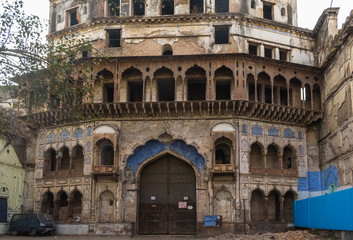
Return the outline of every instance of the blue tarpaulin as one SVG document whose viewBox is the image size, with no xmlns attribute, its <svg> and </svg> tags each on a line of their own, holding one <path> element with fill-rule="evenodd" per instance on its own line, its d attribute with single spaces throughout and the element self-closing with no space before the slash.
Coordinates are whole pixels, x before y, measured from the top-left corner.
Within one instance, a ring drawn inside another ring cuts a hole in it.
<svg viewBox="0 0 353 240">
<path fill-rule="evenodd" d="M 301 200 L 296 201 L 293 203 L 294 207 L 294 225 L 297 227 L 301 227 L 322 229 L 337 230 L 342 230 L 353 231 L 353 188 L 341 191 L 317 197 Z"/>
</svg>

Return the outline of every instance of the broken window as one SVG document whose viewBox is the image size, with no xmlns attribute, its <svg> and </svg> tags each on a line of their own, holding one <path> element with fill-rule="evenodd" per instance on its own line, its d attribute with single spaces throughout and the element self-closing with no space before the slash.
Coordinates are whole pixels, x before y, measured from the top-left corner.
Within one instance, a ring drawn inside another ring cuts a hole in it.
<svg viewBox="0 0 353 240">
<path fill-rule="evenodd" d="M 215 26 L 215 44 L 228 44 L 229 42 L 229 26 Z"/>
<path fill-rule="evenodd" d="M 249 54 L 254 55 L 256 55 L 257 57 L 258 53 L 258 46 L 254 44 L 249 44 Z"/>
<path fill-rule="evenodd" d="M 73 8 L 75 9 L 68 10 L 67 13 L 68 26 L 72 26 L 76 25 L 80 23 L 80 17 L 78 12 L 78 8 Z"/>
<path fill-rule="evenodd" d="M 162 15 L 174 15 L 174 0 L 162 0 Z"/>
<path fill-rule="evenodd" d="M 190 12 L 191 14 L 196 13 L 203 13 L 204 9 L 203 4 L 204 6 L 203 0 L 190 0 Z"/>
<path fill-rule="evenodd" d="M 264 51 L 266 59 L 267 58 L 272 58 L 272 48 L 265 47 L 265 51 Z"/>
<path fill-rule="evenodd" d="M 141 16 L 145 15 L 145 1 L 143 0 L 133 0 L 133 8 L 134 16 Z"/>
<path fill-rule="evenodd" d="M 109 12 L 109 16 L 119 16 L 120 14 L 120 0 L 109 0 L 108 3 Z"/>
<path fill-rule="evenodd" d="M 109 43 L 109 47 L 111 48 L 116 47 L 120 47 L 121 45 L 120 46 L 121 40 L 121 29 L 108 29 L 110 30 L 106 30 L 108 34 Z"/>
<path fill-rule="evenodd" d="M 272 4 L 270 3 L 265 3 L 264 1 L 263 10 L 263 18 L 271 20 L 273 19 L 272 14 Z"/>
<path fill-rule="evenodd" d="M 222 13 L 229 12 L 229 0 L 216 0 L 215 3 L 215 12 L 218 13 Z"/>
</svg>

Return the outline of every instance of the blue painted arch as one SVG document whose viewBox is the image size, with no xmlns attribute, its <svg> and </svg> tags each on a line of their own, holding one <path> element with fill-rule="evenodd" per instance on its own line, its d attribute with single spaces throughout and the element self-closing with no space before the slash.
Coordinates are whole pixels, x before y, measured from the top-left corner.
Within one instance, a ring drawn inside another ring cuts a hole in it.
<svg viewBox="0 0 353 240">
<path fill-rule="evenodd" d="M 128 157 L 126 165 L 126 169 L 131 169 L 134 174 L 135 175 L 140 165 L 146 161 L 161 153 L 166 152 L 175 153 L 175 154 L 184 158 L 188 160 L 200 171 L 205 165 L 205 160 L 203 156 L 199 154 L 197 150 L 194 146 L 188 145 L 182 140 L 175 140 L 170 143 L 163 143 L 157 140 L 149 140 L 145 145 L 137 147 L 132 155 Z"/>
</svg>

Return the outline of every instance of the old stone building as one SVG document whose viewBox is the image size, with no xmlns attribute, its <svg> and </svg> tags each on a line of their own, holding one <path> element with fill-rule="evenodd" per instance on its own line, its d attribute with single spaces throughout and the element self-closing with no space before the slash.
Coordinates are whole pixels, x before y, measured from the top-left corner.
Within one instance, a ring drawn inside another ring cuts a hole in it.
<svg viewBox="0 0 353 240">
<path fill-rule="evenodd" d="M 59 224 L 59 231 L 65 233 L 76 232 L 156 234 L 180 234 L 213 233 L 218 231 L 242 232 L 281 231 L 293 226 L 292 202 L 296 199 L 320 195 L 325 192 L 352 185 L 352 69 L 352 15 L 348 18 L 342 30 L 337 29 L 337 8 L 326 9 L 313 31 L 297 27 L 297 0 L 189 0 L 185 1 L 89 0 L 85 3 L 69 0 L 51 0 L 49 40 L 55 40 L 66 34 L 78 33 L 90 38 L 94 48 L 109 59 L 91 68 L 91 80 L 94 84 L 94 98 L 85 99 L 82 106 L 88 118 L 81 122 L 60 122 L 54 110 L 32 114 L 37 124 L 34 179 L 32 193 L 26 197 L 34 205 L 27 205 L 25 209 L 53 214 Z M 210 215 L 222 215 L 222 227 L 207 227 L 204 218 Z M 82 52 L 83 61 L 89 63 L 99 52 Z"/>
</svg>

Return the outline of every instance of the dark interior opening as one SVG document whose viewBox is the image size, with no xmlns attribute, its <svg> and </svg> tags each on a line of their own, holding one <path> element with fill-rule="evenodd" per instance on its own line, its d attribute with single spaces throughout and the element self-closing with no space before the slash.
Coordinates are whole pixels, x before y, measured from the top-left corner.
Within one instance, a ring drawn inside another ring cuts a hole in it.
<svg viewBox="0 0 353 240">
<path fill-rule="evenodd" d="M 265 48 L 265 57 L 268 58 L 272 58 L 272 49 L 270 48 Z"/>
<path fill-rule="evenodd" d="M 120 14 L 120 0 L 109 0 L 108 5 L 109 3 L 109 12 L 110 16 L 119 16 Z"/>
<path fill-rule="evenodd" d="M 272 20 L 272 5 L 270 4 L 265 4 L 264 2 L 263 9 L 263 17 L 266 19 Z"/>
<path fill-rule="evenodd" d="M 222 13 L 229 12 L 229 1 L 227 0 L 216 0 L 215 3 L 215 9 L 216 13 Z"/>
<path fill-rule="evenodd" d="M 159 82 L 158 80 L 158 85 L 159 101 L 174 101 L 174 99 L 175 85 L 173 81 L 166 81 L 160 80 Z"/>
<path fill-rule="evenodd" d="M 280 49 L 279 56 L 280 60 L 285 61 L 287 60 L 287 52 L 285 51 L 281 51 Z"/>
<path fill-rule="evenodd" d="M 145 15 L 145 1 L 143 0 L 134 0 L 133 3 L 134 12 L 134 16 L 141 16 Z"/>
<path fill-rule="evenodd" d="M 104 83 L 103 94 L 103 99 L 104 97 L 103 101 L 106 102 L 113 102 L 114 100 L 114 84 L 112 83 L 106 83 L 105 85 Z"/>
<path fill-rule="evenodd" d="M 188 82 L 188 100 L 205 100 L 206 98 L 206 85 L 204 81 L 190 80 Z"/>
<path fill-rule="evenodd" d="M 254 9 L 256 8 L 256 2 L 253 0 L 251 2 L 251 8 Z"/>
<path fill-rule="evenodd" d="M 163 0 L 162 3 L 162 15 L 174 15 L 174 0 Z"/>
<path fill-rule="evenodd" d="M 265 86 L 265 103 L 267 103 L 271 104 L 272 102 L 272 95 L 271 86 Z"/>
<path fill-rule="evenodd" d="M 287 89 L 285 88 L 280 88 L 280 104 L 283 105 L 287 106 L 288 104 L 288 98 Z"/>
<path fill-rule="evenodd" d="M 257 47 L 258 49 L 257 45 L 249 45 L 249 54 L 256 55 L 257 56 L 258 55 L 257 52 Z"/>
<path fill-rule="evenodd" d="M 70 26 L 73 26 L 78 24 L 79 23 L 77 17 L 77 9 L 73 10 L 70 12 Z"/>
<path fill-rule="evenodd" d="M 190 13 L 203 13 L 203 0 L 190 0 Z"/>
<path fill-rule="evenodd" d="M 230 100 L 231 96 L 230 97 L 231 87 L 231 82 L 229 81 L 217 81 L 216 84 L 216 100 Z"/>
<path fill-rule="evenodd" d="M 108 30 L 109 38 L 109 47 L 120 47 L 121 33 L 121 29 L 110 29 L 112 30 Z"/>
<path fill-rule="evenodd" d="M 173 55 L 173 52 L 171 50 L 167 50 L 163 52 L 164 57 L 165 56 L 169 55 Z"/>
<path fill-rule="evenodd" d="M 249 83 L 249 101 L 255 101 L 255 85 L 253 83 Z"/>
<path fill-rule="evenodd" d="M 114 151 L 113 146 L 109 145 L 105 145 L 107 146 L 104 146 L 101 152 L 101 165 L 114 165 Z"/>
<path fill-rule="evenodd" d="M 215 44 L 228 44 L 229 42 L 229 26 L 215 26 Z"/>
<path fill-rule="evenodd" d="M 142 101 L 143 93 L 143 83 L 141 82 L 130 82 L 128 83 L 129 95 L 129 101 L 132 102 L 140 102 Z"/>
</svg>

